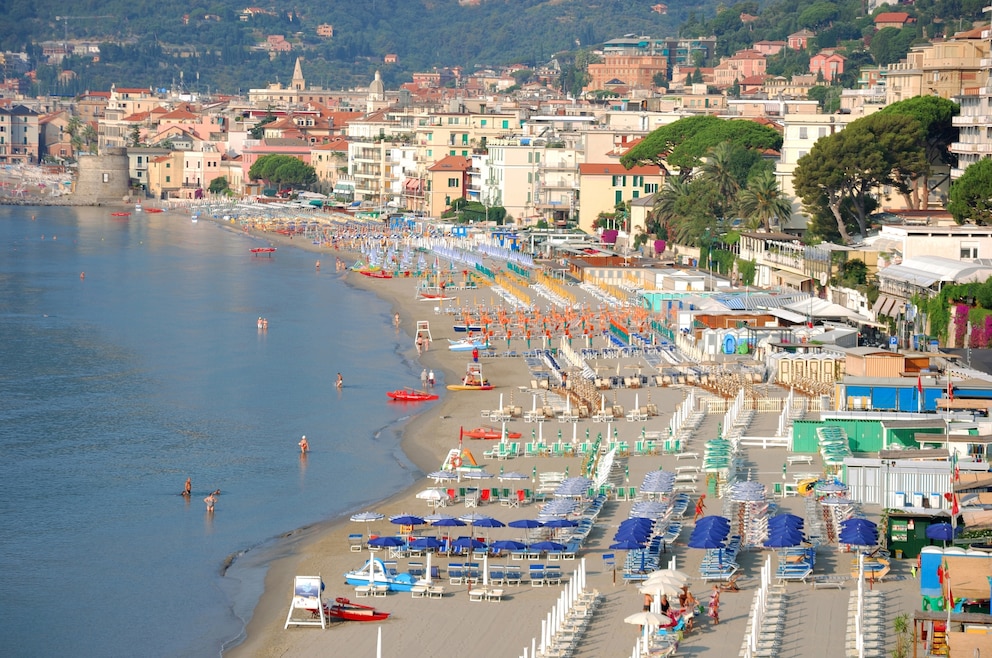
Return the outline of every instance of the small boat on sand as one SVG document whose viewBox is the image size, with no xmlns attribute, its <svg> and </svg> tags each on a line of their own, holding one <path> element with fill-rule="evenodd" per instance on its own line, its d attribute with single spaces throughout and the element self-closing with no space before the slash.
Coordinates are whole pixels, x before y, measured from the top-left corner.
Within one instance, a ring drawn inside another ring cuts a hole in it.
<svg viewBox="0 0 992 658">
<path fill-rule="evenodd" d="M 327 616 L 334 618 L 351 621 L 379 621 L 387 619 L 391 613 L 377 610 L 374 607 L 351 602 L 348 598 L 342 597 L 338 597 L 333 604 L 324 606 L 324 611 Z"/>
<path fill-rule="evenodd" d="M 499 428 L 484 426 L 463 432 L 463 436 L 472 439 L 495 440 L 502 438 L 502 433 Z M 521 438 L 522 434 L 518 432 L 513 432 L 507 431 L 506 436 L 509 439 L 517 439 Z"/>
<path fill-rule="evenodd" d="M 370 278 L 383 279 L 389 279 L 393 278 L 393 273 L 382 270 L 359 270 L 359 273 L 365 276 Z"/>
<path fill-rule="evenodd" d="M 386 586 L 393 591 L 409 592 L 417 583 L 417 579 L 408 573 L 392 574 L 385 566 L 382 559 L 371 557 L 361 568 L 344 573 L 347 584 L 355 586 Z"/>
<path fill-rule="evenodd" d="M 468 338 L 460 340 L 456 340 L 448 339 L 450 351 L 471 351 L 475 349 L 481 350 L 490 348 L 487 338 L 482 337 L 480 338 Z"/>
<path fill-rule="evenodd" d="M 463 324 L 455 324 L 453 327 L 454 331 L 462 333 L 469 332 L 481 332 L 483 329 L 482 325 L 476 324 Z"/>
<path fill-rule="evenodd" d="M 387 396 L 391 399 L 397 401 L 412 402 L 429 401 L 438 399 L 438 395 L 423 391 L 412 389 L 401 389 L 387 392 Z"/>
<path fill-rule="evenodd" d="M 262 254 L 270 254 L 276 251 L 276 247 L 257 247 L 250 249 L 250 253 L 255 255 Z"/>
</svg>

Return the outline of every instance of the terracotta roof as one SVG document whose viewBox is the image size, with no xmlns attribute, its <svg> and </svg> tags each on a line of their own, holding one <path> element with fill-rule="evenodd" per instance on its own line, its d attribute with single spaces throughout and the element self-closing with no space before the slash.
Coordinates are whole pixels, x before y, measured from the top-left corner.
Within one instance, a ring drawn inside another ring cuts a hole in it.
<svg viewBox="0 0 992 658">
<path fill-rule="evenodd" d="M 662 175 L 661 167 L 655 165 L 642 165 L 627 169 L 622 165 L 618 163 L 584 163 L 579 165 L 580 175 L 649 175 L 653 176 Z"/>
<path fill-rule="evenodd" d="M 160 120 L 194 120 L 199 118 L 198 115 L 183 109 L 175 109 L 162 116 Z"/>
<path fill-rule="evenodd" d="M 874 23 L 906 23 L 914 20 L 907 12 L 882 12 L 875 16 Z"/>
<path fill-rule="evenodd" d="M 443 158 L 429 167 L 428 168 L 429 171 L 459 171 L 463 172 L 468 170 L 471 165 L 471 159 L 463 156 L 449 156 Z"/>
<path fill-rule="evenodd" d="M 150 113 L 146 111 L 147 112 L 138 112 L 123 118 L 123 121 L 128 122 L 138 122 L 147 120 L 150 117 Z"/>
</svg>

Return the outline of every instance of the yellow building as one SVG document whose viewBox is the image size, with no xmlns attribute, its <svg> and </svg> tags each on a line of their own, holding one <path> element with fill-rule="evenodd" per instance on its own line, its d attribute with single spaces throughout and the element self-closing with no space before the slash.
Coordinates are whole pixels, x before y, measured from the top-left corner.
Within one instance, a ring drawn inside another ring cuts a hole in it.
<svg viewBox="0 0 992 658">
<path fill-rule="evenodd" d="M 607 89 L 607 87 L 616 85 L 616 81 L 629 89 L 650 90 L 655 89 L 654 76 L 659 73 L 664 73 L 667 78 L 669 66 L 667 57 L 662 55 L 605 54 L 601 63 L 592 63 L 588 65 L 589 83 L 583 91 L 593 91 Z"/>
<path fill-rule="evenodd" d="M 460 156 L 447 156 L 427 168 L 426 179 L 427 214 L 438 218 L 455 200 L 467 196 L 471 159 Z"/>
<path fill-rule="evenodd" d="M 885 84 L 887 104 L 922 95 L 935 95 L 948 100 L 963 94 L 973 94 L 986 82 L 981 66 L 983 58 L 989 57 L 989 42 L 980 35 L 988 26 L 958 33 L 948 40 L 914 47 L 903 61 L 889 65 L 882 74 Z"/>
<path fill-rule="evenodd" d="M 601 212 L 612 212 L 617 204 L 629 201 L 653 194 L 663 186 L 667 172 L 655 165 L 645 165 L 626 169 L 618 163 L 590 163 L 579 165 L 579 228 L 589 233 L 593 233 L 593 224 Z"/>
<path fill-rule="evenodd" d="M 148 164 L 148 193 L 152 198 L 161 199 L 177 198 L 182 187 L 184 168 L 184 151 L 173 151 L 168 154 L 153 158 Z"/>
</svg>

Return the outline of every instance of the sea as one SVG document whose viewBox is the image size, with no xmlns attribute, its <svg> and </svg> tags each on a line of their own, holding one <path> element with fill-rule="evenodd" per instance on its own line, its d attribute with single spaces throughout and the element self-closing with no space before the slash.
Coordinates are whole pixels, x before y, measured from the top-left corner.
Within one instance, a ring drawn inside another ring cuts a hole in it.
<svg viewBox="0 0 992 658">
<path fill-rule="evenodd" d="M 249 249 L 266 243 L 221 222 L 192 220 L 185 210 L 112 217 L 108 208 L 0 207 L 0 471 L 7 493 L 0 500 L 0 656 L 216 656 L 243 637 L 245 623 L 259 597 L 268 561 L 289 550 L 298 529 L 366 508 L 408 486 L 421 475 L 400 450 L 401 430 L 412 409 L 387 402 L 386 390 L 419 382 L 412 341 L 393 326 L 388 303 L 348 285 L 327 253 L 319 271 L 314 253 L 282 246 L 271 256 L 251 256 Z M 204 496 L 221 489 L 214 514 L 206 514 Z M 312 452 L 303 459 L 297 444 L 305 434 Z M 193 480 L 190 500 L 180 495 L 187 477 Z M 339 390 L 333 385 L 340 371 L 346 384 Z M 259 317 L 268 319 L 268 330 L 258 330 Z M 329 584 L 340 574 L 322 574 Z"/>
</svg>

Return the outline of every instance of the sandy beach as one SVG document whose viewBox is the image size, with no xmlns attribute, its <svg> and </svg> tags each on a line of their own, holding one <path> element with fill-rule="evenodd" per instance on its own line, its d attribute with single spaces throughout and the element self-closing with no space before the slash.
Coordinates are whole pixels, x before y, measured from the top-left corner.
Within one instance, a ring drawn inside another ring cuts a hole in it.
<svg viewBox="0 0 992 658">
<path fill-rule="evenodd" d="M 402 513 L 424 515 L 434 511 L 414 494 L 435 484 L 425 476 L 413 487 L 370 508 L 386 518 L 367 527 L 342 517 L 293 534 L 282 557 L 270 564 L 262 596 L 247 627 L 247 639 L 225 653 L 232 658 L 247 656 L 322 656 L 347 651 L 348 655 L 375 656 L 378 624 L 333 621 L 328 628 L 284 627 L 295 575 L 320 575 L 326 585 L 325 602 L 340 596 L 354 598 L 354 588 L 344 583 L 343 573 L 362 566 L 369 553 L 349 551 L 349 533 L 393 534 L 398 528 L 387 521 L 390 515 Z M 383 656 L 521 656 L 541 631 L 541 625 L 562 591 L 560 586 L 533 587 L 528 583 L 505 587 L 502 601 L 469 601 L 468 584 L 449 584 L 444 574 L 449 558 L 436 557 L 445 591 L 443 598 L 414 598 L 407 592 L 391 592 L 384 598 L 356 599 L 392 613 L 382 625 Z M 425 474 L 439 468 L 447 451 L 458 446 L 459 429 L 491 424 L 479 411 L 507 404 L 529 408 L 536 394 L 523 358 L 483 358 L 484 373 L 497 388 L 486 392 L 444 392 L 442 384 L 459 380 L 471 355 L 447 351 L 445 338 L 455 338 L 452 317 L 435 313 L 435 303 L 415 300 L 416 278 L 377 280 L 346 272 L 347 283 L 389 300 L 401 319 L 399 330 L 415 357 L 414 333 L 417 320 L 429 320 L 434 343 L 419 359 L 423 367 L 444 375 L 438 386 L 440 401 L 427 404 L 404 429 L 403 448 L 413 463 Z M 587 589 L 598 591 L 602 600 L 581 640 L 574 645 L 574 656 L 630 656 L 640 628 L 623 622 L 623 618 L 642 609 L 643 596 L 606 566 L 602 555 L 612 553 L 621 564 L 624 552 L 608 549 L 618 523 L 629 515 L 631 501 L 609 500 L 575 560 L 560 562 L 566 580 L 583 559 L 588 573 Z M 776 656 L 842 656 L 849 627 L 848 605 L 855 583 L 850 578 L 850 556 L 824 545 L 815 571 L 848 579 L 841 589 L 814 589 L 807 583 L 789 583 L 785 589 L 789 601 L 785 632 Z M 741 553 L 741 591 L 722 594 L 719 626 L 699 617 L 695 630 L 685 636 L 677 655 L 735 655 L 741 650 L 759 570 L 772 551 L 758 550 Z M 663 431 L 688 392 L 684 386 L 613 390 L 616 402 L 629 409 L 648 395 L 659 413 L 645 421 L 618 421 L 612 424 L 620 439 L 632 443 L 645 431 Z M 582 457 L 518 457 L 504 461 L 483 461 L 482 453 L 498 442 L 465 440 L 466 447 L 494 473 L 501 467 L 522 473 L 581 472 Z M 546 441 L 611 433 L 606 424 L 592 421 L 529 423 L 515 417 L 507 429 L 522 433 L 522 443 L 541 430 Z M 747 448 L 742 456 L 750 478 L 769 485 L 783 477 L 784 448 Z M 874 587 L 885 591 L 888 619 L 913 607 L 913 581 L 908 578 L 909 565 L 896 563 L 891 576 Z M 649 471 L 700 465 L 700 459 L 675 460 L 671 455 L 625 456 L 628 486 L 638 486 Z M 663 562 L 674 556 L 678 568 L 696 578 L 704 552 L 685 547 L 693 516 L 691 505 L 679 541 L 662 555 Z M 313 251 L 327 274 L 334 275 L 335 256 L 349 265 L 358 257 L 274 234 L 261 235 L 279 247 L 296 247 Z M 458 502 L 441 511 L 456 516 L 474 510 L 504 521 L 537 516 L 537 503 L 514 508 L 492 503 L 472 510 Z M 705 417 L 691 439 L 690 450 L 718 434 L 722 413 Z M 762 437 L 774 434 L 777 413 L 757 413 L 747 431 Z M 804 498 L 775 498 L 780 508 L 803 515 Z M 506 527 L 485 532 L 493 539 L 519 539 L 522 531 Z M 468 303 L 490 304 L 490 292 L 483 289 L 464 293 Z M 703 602 L 713 584 L 692 580 L 692 592 Z M 707 514 L 720 514 L 723 500 L 707 498 Z M 820 464 L 789 467 L 819 473 Z M 416 528 L 418 534 L 435 534 L 435 529 Z M 416 386 L 419 382 L 397 382 L 395 387 Z M 785 394 L 768 386 L 769 396 Z M 399 560 L 398 569 L 404 572 L 407 560 Z M 489 486 L 506 486 L 494 480 Z"/>
</svg>

